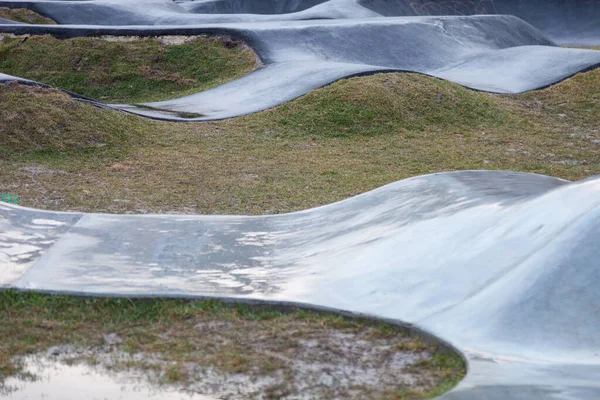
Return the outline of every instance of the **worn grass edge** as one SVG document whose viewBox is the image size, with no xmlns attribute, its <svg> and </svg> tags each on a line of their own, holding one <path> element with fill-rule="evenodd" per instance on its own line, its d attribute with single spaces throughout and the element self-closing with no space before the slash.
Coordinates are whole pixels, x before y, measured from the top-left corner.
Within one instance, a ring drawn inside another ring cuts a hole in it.
<svg viewBox="0 0 600 400">
<path fill-rule="evenodd" d="M 173 117 L 162 117 L 159 115 L 149 115 L 136 112 L 132 110 L 120 107 L 120 104 L 111 104 L 98 101 L 61 88 L 29 80 L 22 80 L 22 78 L 16 77 L 12 80 L 0 81 L 0 84 L 11 82 L 15 82 L 26 85 L 59 90 L 71 96 L 76 100 L 88 103 L 97 107 L 111 109 L 149 119 L 159 121 L 193 123 L 227 120 L 260 113 L 266 111 L 275 109 L 282 105 L 301 98 L 315 90 L 324 88 L 343 80 L 352 78 L 372 76 L 380 74 L 391 74 L 396 73 L 421 75 L 441 81 L 454 83 L 454 82 L 435 76 L 425 73 L 413 71 L 397 69 L 383 69 L 385 70 L 367 71 L 359 72 L 341 77 L 315 88 L 305 93 L 289 99 L 282 103 L 261 110 L 246 112 L 238 115 L 223 117 L 201 117 L 195 118 Z M 538 88 L 514 93 L 495 93 L 462 85 L 457 83 L 460 87 L 474 92 L 483 93 L 501 94 L 507 96 L 517 96 L 522 94 L 546 89 L 557 85 L 579 74 L 585 73 L 596 69 L 600 69 L 600 63 L 598 63 L 560 79 L 560 80 Z M 257 55 L 257 68 L 252 73 L 261 69 L 266 66 Z M 249 48 L 256 54 L 254 49 L 248 45 Z M 213 89 L 222 86 L 222 84 L 211 88 Z M 163 111 L 157 108 L 156 111 Z"/>
<path fill-rule="evenodd" d="M 82 291 L 73 291 L 38 289 L 24 289 L 8 286 L 4 287 L 0 286 L 0 292 L 12 292 L 18 294 L 38 294 L 44 296 L 54 296 L 75 297 L 79 299 L 123 299 L 149 302 L 159 300 L 209 301 L 220 302 L 227 305 L 245 305 L 261 311 L 272 311 L 284 314 L 289 314 L 299 311 L 308 311 L 322 316 L 327 315 L 338 315 L 352 320 L 387 324 L 395 327 L 408 337 L 419 338 L 439 351 L 446 354 L 453 354 L 462 359 L 465 369 L 465 377 L 470 371 L 469 361 L 465 354 L 450 342 L 417 325 L 403 321 L 399 319 L 381 317 L 374 314 L 360 312 L 303 302 L 235 297 L 231 296 L 220 296 L 181 294 L 164 295 L 160 294 L 134 294 L 94 293 Z"/>
<path fill-rule="evenodd" d="M 32 25 L 55 25 L 58 23 L 51 18 L 37 11 L 32 10 L 20 4 L 12 4 L 0 4 L 0 9 L 8 9 L 8 14 L 25 14 L 30 17 L 43 22 L 34 24 L 31 22 L 22 21 L 23 17 L 18 15 L 16 15 L 17 19 L 11 19 L 11 15 L 0 16 L 0 18 L 4 18 L 9 20 L 15 22 Z M 1 10 L 0 10 L 0 14 L 2 14 Z"/>
</svg>

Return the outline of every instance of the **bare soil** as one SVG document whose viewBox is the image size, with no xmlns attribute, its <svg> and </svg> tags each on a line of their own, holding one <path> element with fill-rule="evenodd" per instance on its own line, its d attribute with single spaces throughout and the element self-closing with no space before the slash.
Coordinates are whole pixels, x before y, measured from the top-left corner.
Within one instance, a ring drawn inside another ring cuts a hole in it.
<svg viewBox="0 0 600 400">
<path fill-rule="evenodd" d="M 164 300 L 146 301 L 106 299 L 79 299 L 1 292 L 0 297 L 0 318 L 6 322 L 0 328 L 0 333 L 5 340 L 0 344 L 0 393 L 17 389 L 1 382 L 10 382 L 9 377 L 19 377 L 24 381 L 33 378 L 26 362 L 31 355 L 51 365 L 92 365 L 131 376 L 143 376 L 145 382 L 178 390 L 226 399 L 423 399 L 448 391 L 464 374 L 464 363 L 457 355 L 404 329 L 373 321 L 354 319 L 302 310 L 279 311 L 213 302 Z"/>
</svg>

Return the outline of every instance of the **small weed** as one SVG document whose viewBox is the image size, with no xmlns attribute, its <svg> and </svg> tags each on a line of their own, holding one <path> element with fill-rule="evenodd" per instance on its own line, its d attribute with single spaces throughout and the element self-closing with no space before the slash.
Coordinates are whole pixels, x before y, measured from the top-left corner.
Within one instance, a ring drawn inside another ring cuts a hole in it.
<svg viewBox="0 0 600 400">
<path fill-rule="evenodd" d="M 395 348 L 399 351 L 406 352 L 416 353 L 424 351 L 428 349 L 428 345 L 423 342 L 417 338 L 417 339 L 408 340 L 397 344 Z"/>
</svg>

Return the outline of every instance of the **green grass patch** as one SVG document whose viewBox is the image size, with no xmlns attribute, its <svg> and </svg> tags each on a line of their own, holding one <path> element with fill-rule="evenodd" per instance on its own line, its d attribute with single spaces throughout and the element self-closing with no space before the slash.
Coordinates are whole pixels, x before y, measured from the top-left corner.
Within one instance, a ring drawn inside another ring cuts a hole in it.
<svg viewBox="0 0 600 400">
<path fill-rule="evenodd" d="M 26 154 L 30 160 L 43 160 L 81 155 L 88 156 L 110 150 L 115 153 L 132 144 L 139 143 L 149 124 L 134 116 L 92 106 L 86 103 L 75 101 L 64 93 L 54 89 L 44 89 L 37 87 L 25 87 L 15 83 L 0 85 L 0 104 L 3 124 L 0 125 L 0 158 L 5 159 L 13 158 L 19 154 Z M 29 94 L 25 98 L 22 94 L 24 90 Z"/>
<path fill-rule="evenodd" d="M 91 38 L 59 39 L 49 36 L 7 36 L 0 39 L 0 72 L 36 81 L 80 94 L 87 97 L 110 103 L 132 103 L 165 100 L 201 91 L 240 77 L 252 71 L 256 66 L 256 57 L 248 47 L 239 42 L 219 37 L 197 37 L 190 39 L 179 37 L 147 38 Z"/>
<path fill-rule="evenodd" d="M 344 81 L 335 83 L 326 89 L 310 92 L 299 100 L 287 103 L 277 108 L 275 112 L 266 112 L 269 119 L 276 120 L 281 128 L 299 135 L 322 138 L 385 135 L 404 132 L 410 135 L 418 135 L 433 129 L 450 134 L 479 129 L 483 126 L 502 126 L 509 117 L 509 111 L 487 96 L 463 88 L 450 82 L 414 76 L 410 79 L 403 79 L 391 74 L 381 80 L 359 79 L 360 87 L 355 87 L 351 90 L 348 83 Z"/>
<path fill-rule="evenodd" d="M 27 9 L 21 8 L 12 8 L 0 7 L 0 18 L 8 19 L 13 21 L 31 24 L 55 24 L 55 22 L 51 19 L 43 16 L 33 11 Z"/>
</svg>

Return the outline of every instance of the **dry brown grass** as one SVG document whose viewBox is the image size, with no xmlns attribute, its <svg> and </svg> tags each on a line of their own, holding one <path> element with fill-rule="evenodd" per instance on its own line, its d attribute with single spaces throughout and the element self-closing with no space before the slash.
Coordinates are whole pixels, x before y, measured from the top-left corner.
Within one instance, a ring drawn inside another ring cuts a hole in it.
<svg viewBox="0 0 600 400">
<path fill-rule="evenodd" d="M 451 83 L 413 74 L 386 74 L 343 80 L 274 109 L 248 116 L 219 122 L 177 124 L 150 121 L 84 105 L 73 108 L 76 103 L 58 93 L 22 87 L 4 88 L 3 102 L 11 101 L 19 106 L 0 109 L 0 119 L 13 121 L 4 125 L 1 138 L 17 137 L 8 144 L 0 142 L 0 148 L 12 153 L 0 163 L 0 192 L 18 193 L 23 205 L 49 209 L 124 213 L 169 212 L 212 214 L 255 214 L 288 212 L 334 202 L 410 176 L 450 170 L 487 169 L 533 172 L 574 180 L 600 174 L 600 69 L 574 77 L 550 88 L 517 96 L 503 96 L 471 91 Z M 43 127 L 49 137 L 61 137 L 52 146 L 29 144 L 22 138 Z M 69 109 L 71 120 L 52 121 L 62 110 Z M 103 148 L 95 146 L 91 136 L 102 137 Z M 68 137 L 81 129 L 83 136 L 69 142 Z M 9 117 L 26 108 L 30 109 L 27 116 Z M 55 99 L 55 105 L 43 105 L 45 97 Z M 88 117 L 103 121 L 85 124 Z M 126 125 L 125 134 L 115 128 Z M 33 112 L 39 107 L 46 107 L 43 112 Z"/>
</svg>

